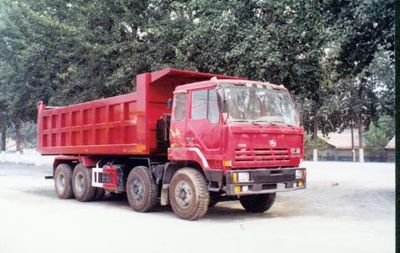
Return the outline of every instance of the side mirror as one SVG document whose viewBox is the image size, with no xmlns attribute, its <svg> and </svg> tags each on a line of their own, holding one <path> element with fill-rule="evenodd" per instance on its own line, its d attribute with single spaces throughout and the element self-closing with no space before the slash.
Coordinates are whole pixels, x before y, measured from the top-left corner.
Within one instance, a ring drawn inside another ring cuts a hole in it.
<svg viewBox="0 0 400 253">
<path fill-rule="evenodd" d="M 172 109 L 173 99 L 171 98 L 170 97 L 167 101 L 167 109 Z"/>
</svg>

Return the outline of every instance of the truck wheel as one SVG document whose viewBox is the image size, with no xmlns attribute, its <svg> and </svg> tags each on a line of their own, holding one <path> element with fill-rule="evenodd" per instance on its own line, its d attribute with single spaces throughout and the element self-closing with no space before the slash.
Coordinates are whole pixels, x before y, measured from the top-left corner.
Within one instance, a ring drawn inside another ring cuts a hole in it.
<svg viewBox="0 0 400 253">
<path fill-rule="evenodd" d="M 91 169 L 86 168 L 83 164 L 80 163 L 75 166 L 73 173 L 72 180 L 72 184 L 73 192 L 75 196 L 76 199 L 80 201 L 85 202 L 93 200 L 96 192 L 96 188 L 91 186 Z"/>
<path fill-rule="evenodd" d="M 126 192 L 127 190 L 127 196 L 129 203 L 133 210 L 140 212 L 146 212 L 150 211 L 157 203 L 157 187 L 153 178 L 151 172 L 147 167 L 143 166 L 137 166 L 130 171 L 127 181 Z"/>
<path fill-rule="evenodd" d="M 205 215 L 208 209 L 210 197 L 209 194 L 206 181 L 202 174 L 198 171 L 192 168 L 184 168 L 177 171 L 172 178 L 169 188 L 169 197 L 172 209 L 179 217 L 185 219 L 190 220 L 194 220 L 200 218 Z"/>
<path fill-rule="evenodd" d="M 275 200 L 276 195 L 275 193 L 271 193 L 269 194 L 251 195 L 245 196 L 241 196 L 239 200 L 244 209 L 248 212 L 257 213 L 261 213 L 266 211 L 271 208 Z"/>
<path fill-rule="evenodd" d="M 55 189 L 57 194 L 60 199 L 68 199 L 73 197 L 72 184 L 72 168 L 67 164 L 59 164 L 56 169 L 54 177 L 55 187 Z"/>
</svg>

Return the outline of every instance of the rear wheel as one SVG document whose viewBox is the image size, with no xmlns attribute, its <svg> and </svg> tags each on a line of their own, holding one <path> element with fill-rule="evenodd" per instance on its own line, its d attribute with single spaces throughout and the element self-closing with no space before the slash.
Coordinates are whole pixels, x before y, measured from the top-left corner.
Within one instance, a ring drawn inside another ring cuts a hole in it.
<svg viewBox="0 0 400 253">
<path fill-rule="evenodd" d="M 172 209 L 179 217 L 185 219 L 190 220 L 194 220 L 200 218 L 205 215 L 208 209 L 210 197 L 209 194 L 206 181 L 202 174 L 198 171 L 192 168 L 184 168 L 177 171 L 174 175 L 171 181 L 169 189 L 169 197 Z"/>
<path fill-rule="evenodd" d="M 130 171 L 127 181 L 126 189 L 127 193 L 127 197 L 130 205 L 135 211 L 142 212 L 147 212 L 152 210 L 157 203 L 157 187 L 153 178 L 151 172 L 147 167 L 143 166 L 137 166 Z"/>
<path fill-rule="evenodd" d="M 59 164 L 56 169 L 54 176 L 55 187 L 56 191 L 57 194 L 60 199 L 68 199 L 73 197 L 72 184 L 72 168 L 67 164 Z"/>
<path fill-rule="evenodd" d="M 245 196 L 241 196 L 239 200 L 244 209 L 248 212 L 257 213 L 261 213 L 266 211 L 271 208 L 275 200 L 276 195 L 275 193 L 271 193 L 269 194 L 251 195 Z"/>
<path fill-rule="evenodd" d="M 91 186 L 91 169 L 86 168 L 83 164 L 77 164 L 74 169 L 72 179 L 72 186 L 74 195 L 77 200 L 84 202 L 90 201 L 94 199 L 96 192 L 96 188 Z"/>
</svg>

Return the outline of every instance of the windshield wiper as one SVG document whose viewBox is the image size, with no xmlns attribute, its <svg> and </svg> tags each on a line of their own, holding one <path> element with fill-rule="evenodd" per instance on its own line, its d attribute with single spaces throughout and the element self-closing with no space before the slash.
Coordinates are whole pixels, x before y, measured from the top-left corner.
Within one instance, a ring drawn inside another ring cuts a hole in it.
<svg viewBox="0 0 400 253">
<path fill-rule="evenodd" d="M 289 126 L 294 127 L 295 127 L 295 125 L 287 123 L 288 122 L 283 121 L 279 121 L 275 120 L 276 121 L 270 121 L 270 123 L 275 124 L 280 124 Z"/>
<path fill-rule="evenodd" d="M 241 119 L 237 119 L 233 120 L 229 120 L 232 122 L 251 122 L 249 120 Z"/>
<path fill-rule="evenodd" d="M 259 123 L 263 122 L 267 122 L 268 121 L 260 120 L 254 120 L 249 122 L 253 123 L 251 124 L 258 125 L 264 125 Z"/>
<path fill-rule="evenodd" d="M 289 124 L 284 121 L 276 120 L 255 120 L 251 121 L 253 124 L 262 125 L 258 123 L 263 122 L 265 122 L 270 124 L 271 125 L 285 125 L 289 126 L 294 127 L 294 125 Z"/>
</svg>

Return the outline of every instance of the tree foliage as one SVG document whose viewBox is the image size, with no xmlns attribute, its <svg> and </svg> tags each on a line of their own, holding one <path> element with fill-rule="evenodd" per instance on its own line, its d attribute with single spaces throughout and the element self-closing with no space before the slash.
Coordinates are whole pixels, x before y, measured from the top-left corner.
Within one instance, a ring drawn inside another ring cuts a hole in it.
<svg viewBox="0 0 400 253">
<path fill-rule="evenodd" d="M 369 127 L 369 130 L 365 133 L 364 137 L 366 141 L 367 151 L 368 149 L 371 153 L 378 154 L 383 150 L 395 133 L 394 119 L 391 117 L 386 115 L 382 115 L 377 122 L 373 122 Z"/>
<path fill-rule="evenodd" d="M 394 114 L 394 59 L 394 2 L 390 0 L 326 0 L 318 1 L 296 0 L 268 1 L 248 0 L 213 1 L 209 0 L 118 0 L 114 1 L 50 0 L 3 0 L 0 4 L 0 101 L 2 114 L 12 121 L 34 121 L 36 116 L 36 104 L 40 99 L 51 105 L 62 105 L 125 93 L 132 90 L 135 74 L 167 67 L 173 67 L 232 75 L 281 84 L 290 89 L 303 109 L 304 126 L 309 133 L 316 127 L 326 133 L 345 128 L 360 118 L 365 126 L 378 119 L 381 114 Z"/>
</svg>

